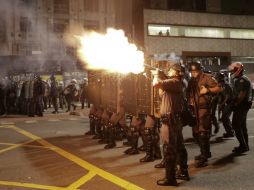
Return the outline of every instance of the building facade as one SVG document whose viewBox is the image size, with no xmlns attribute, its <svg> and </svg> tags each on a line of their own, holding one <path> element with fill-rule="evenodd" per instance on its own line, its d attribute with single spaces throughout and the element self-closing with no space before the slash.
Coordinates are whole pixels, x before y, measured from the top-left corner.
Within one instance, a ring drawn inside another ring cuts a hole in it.
<svg viewBox="0 0 254 190">
<path fill-rule="evenodd" d="M 232 15 L 208 13 L 187 12 L 179 11 L 145 9 L 144 14 L 145 47 L 147 55 L 164 54 L 175 54 L 183 59 L 185 63 L 193 61 L 193 59 L 201 61 L 208 66 L 212 66 L 216 69 L 215 65 L 222 66 L 222 68 L 226 68 L 231 61 L 242 61 L 245 63 L 254 63 L 254 51 L 252 47 L 254 46 L 254 16 Z M 249 71 L 253 72 L 254 71 L 251 67 Z"/>
<path fill-rule="evenodd" d="M 64 33 L 72 32 L 71 31 L 78 27 L 88 30 L 94 30 L 100 32 L 104 32 L 109 27 L 119 28 L 124 29 L 127 35 L 132 36 L 132 1 L 116 0 L 44 0 L 1 0 L 0 15 L 0 56 L 4 57 L 8 56 L 12 57 L 16 56 L 24 58 L 27 61 L 37 59 L 45 64 L 54 65 L 54 67 L 58 67 L 60 61 L 71 62 L 76 62 L 75 55 L 75 47 L 72 47 L 64 42 Z"/>
</svg>

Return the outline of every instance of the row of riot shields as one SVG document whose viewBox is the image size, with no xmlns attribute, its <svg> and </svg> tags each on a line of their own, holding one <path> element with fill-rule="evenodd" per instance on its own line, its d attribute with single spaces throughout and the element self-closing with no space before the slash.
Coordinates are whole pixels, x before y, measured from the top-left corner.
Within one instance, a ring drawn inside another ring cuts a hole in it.
<svg viewBox="0 0 254 190">
<path fill-rule="evenodd" d="M 88 71 L 88 97 L 90 102 L 97 107 L 100 106 L 109 110 L 113 112 L 117 112 L 119 106 L 123 104 L 126 114 L 135 116 L 140 114 L 149 115 L 154 115 L 155 117 L 159 117 L 160 98 L 159 95 L 158 90 L 154 89 L 152 85 L 152 75 L 149 69 L 147 67 L 146 72 L 139 74 L 131 74 L 125 75 L 103 72 L 105 71 Z M 156 67 L 165 70 L 168 68 L 167 62 L 151 62 L 152 67 Z"/>
</svg>

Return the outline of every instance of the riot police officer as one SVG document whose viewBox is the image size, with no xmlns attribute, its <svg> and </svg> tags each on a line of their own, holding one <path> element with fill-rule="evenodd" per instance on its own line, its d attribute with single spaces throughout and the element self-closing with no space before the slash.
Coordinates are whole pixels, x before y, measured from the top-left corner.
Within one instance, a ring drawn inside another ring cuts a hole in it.
<svg viewBox="0 0 254 190">
<path fill-rule="evenodd" d="M 233 94 L 232 87 L 226 82 L 225 75 L 222 73 L 218 73 L 216 79 L 217 79 L 219 84 L 223 89 L 223 90 L 220 94 L 219 108 L 219 112 L 221 111 L 222 113 L 221 118 L 220 120 L 222 121 L 224 128 L 226 132 L 226 133 L 223 134 L 223 138 L 234 137 L 234 135 L 231 122 L 230 117 L 232 113 L 232 102 Z"/>
<path fill-rule="evenodd" d="M 88 92 L 87 87 L 87 81 L 84 77 L 83 82 L 84 83 L 80 84 L 80 92 L 81 90 L 80 94 L 81 108 L 84 109 L 85 105 L 85 101 L 87 101 L 87 90 Z"/>
<path fill-rule="evenodd" d="M 51 113 L 58 113 L 58 100 L 57 102 L 58 94 L 58 85 L 56 80 L 53 74 L 50 78 L 50 97 L 51 99 L 55 110 Z"/>
<path fill-rule="evenodd" d="M 78 92 L 77 88 L 76 87 L 77 81 L 76 79 L 72 79 L 70 84 L 68 84 L 64 90 L 64 92 L 65 98 L 67 102 L 67 111 L 65 112 L 69 112 L 71 110 L 71 106 L 72 106 L 74 111 L 76 110 L 76 105 L 74 103 L 74 98 L 77 96 Z"/>
<path fill-rule="evenodd" d="M 201 68 L 201 64 L 198 62 L 194 62 L 190 64 L 191 78 L 187 90 L 187 95 L 189 104 L 193 107 L 197 120 L 197 124 L 193 128 L 193 136 L 196 141 L 200 147 L 201 154 L 195 157 L 196 162 L 194 167 L 204 167 L 208 165 L 208 160 L 211 156 L 210 147 L 211 125 L 211 99 L 213 95 L 222 91 L 222 88 L 218 84 L 216 80 L 209 74 L 203 72 Z"/>
<path fill-rule="evenodd" d="M 6 96 L 5 87 L 3 81 L 0 80 L 0 115 L 2 115 L 6 113 L 6 107 L 5 100 Z"/>
<path fill-rule="evenodd" d="M 181 115 L 184 108 L 184 103 L 183 84 L 180 78 L 181 67 L 178 63 L 171 66 L 171 67 L 168 73 L 169 79 L 160 80 L 155 76 L 153 83 L 155 87 L 163 90 L 162 101 L 160 110 L 162 123 L 161 134 L 162 140 L 164 144 L 164 151 L 166 175 L 164 179 L 156 181 L 158 185 L 167 186 L 177 186 L 176 178 L 181 179 L 189 180 L 188 168 L 187 161 L 187 152 L 183 143 L 182 126 Z M 180 166 L 179 170 L 176 175 L 176 164 L 178 155 L 181 155 L 179 162 Z"/>
<path fill-rule="evenodd" d="M 35 100 L 33 100 L 35 108 L 34 107 L 35 113 L 35 114 L 41 117 L 43 116 L 43 109 L 42 105 L 43 97 L 45 89 L 43 81 L 42 81 L 40 76 L 36 75 L 35 78 L 34 85 L 34 89 L 33 93 L 34 91 L 33 99 Z"/>
<path fill-rule="evenodd" d="M 236 137 L 239 142 L 239 146 L 234 148 L 232 152 L 238 153 L 242 153 L 248 151 L 249 151 L 248 136 L 246 120 L 247 120 L 247 116 L 248 112 L 251 107 L 252 103 L 252 95 L 251 97 L 252 89 L 251 84 L 248 78 L 244 75 L 244 71 L 243 64 L 239 62 L 236 62 L 231 64 L 229 68 L 232 73 L 233 85 L 233 102 L 232 100 L 233 111 L 232 126 L 235 132 Z"/>
</svg>

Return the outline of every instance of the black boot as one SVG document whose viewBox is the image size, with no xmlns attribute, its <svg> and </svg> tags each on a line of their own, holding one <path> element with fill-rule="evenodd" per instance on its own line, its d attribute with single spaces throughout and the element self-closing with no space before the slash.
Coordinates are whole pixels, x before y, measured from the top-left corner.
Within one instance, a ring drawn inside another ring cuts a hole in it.
<svg viewBox="0 0 254 190">
<path fill-rule="evenodd" d="M 176 174 L 176 179 L 185 180 L 185 181 L 189 181 L 190 179 L 188 171 L 188 169 L 179 169 Z"/>
<path fill-rule="evenodd" d="M 101 129 L 100 140 L 98 142 L 99 144 L 103 144 L 106 143 L 105 136 L 105 122 L 101 122 Z"/>
<path fill-rule="evenodd" d="M 166 146 L 167 145 L 163 144 L 163 157 L 162 161 L 158 164 L 155 165 L 155 168 L 165 168 L 165 159 L 166 149 L 165 151 Z"/>
<path fill-rule="evenodd" d="M 206 167 L 208 164 L 208 158 L 211 157 L 210 146 L 210 138 L 209 134 L 204 133 L 200 135 L 200 145 L 201 155 L 197 161 L 196 159 L 195 166 L 197 168 Z"/>
<path fill-rule="evenodd" d="M 132 145 L 131 149 L 128 154 L 132 155 L 139 154 L 138 146 L 138 142 L 139 134 L 137 131 L 135 131 L 132 138 Z"/>
<path fill-rule="evenodd" d="M 153 146 L 153 139 L 152 135 L 149 128 L 148 130 L 147 128 L 148 133 L 146 135 L 146 156 L 141 159 L 140 158 L 140 162 L 149 162 L 154 161 L 154 157 Z"/>
<path fill-rule="evenodd" d="M 160 143 L 159 145 L 160 139 L 159 134 L 155 131 L 153 140 L 153 144 L 154 156 L 155 160 L 158 159 L 162 159 L 162 157 L 160 147 Z"/>
<path fill-rule="evenodd" d="M 157 181 L 157 185 L 164 186 L 176 186 L 178 185 L 176 179 L 176 174 L 175 170 L 176 166 L 176 162 L 177 161 L 173 160 L 166 158 L 165 161 L 166 159 L 165 166 L 166 174 L 165 178 L 162 179 Z M 167 156 L 168 158 L 168 155 Z"/>
<path fill-rule="evenodd" d="M 200 168 L 208 166 L 208 159 L 206 157 L 202 156 L 201 157 L 201 158 L 195 162 L 194 166 L 197 168 Z"/>
<path fill-rule="evenodd" d="M 108 144 L 103 148 L 108 149 L 110 149 L 115 147 L 116 146 L 115 139 L 115 126 L 112 125 L 114 124 L 110 124 L 110 126 L 108 128 Z"/>
<path fill-rule="evenodd" d="M 97 118 L 95 127 L 96 129 L 96 135 L 92 138 L 95 139 L 101 139 L 102 137 L 102 128 L 100 119 L 98 119 Z"/>
<path fill-rule="evenodd" d="M 103 136 L 102 134 L 102 139 L 101 139 L 97 142 L 100 144 L 108 144 L 109 143 L 109 139 L 108 141 L 109 137 L 108 133 L 109 135 L 107 124 L 105 124 L 104 123 L 102 132 Z"/>
<path fill-rule="evenodd" d="M 90 130 L 89 131 L 84 134 L 86 135 L 95 135 L 95 120 L 91 115 L 90 117 Z"/>
<path fill-rule="evenodd" d="M 165 160 L 164 157 L 160 163 L 155 165 L 154 167 L 157 168 L 165 168 Z"/>
<path fill-rule="evenodd" d="M 141 151 L 145 151 L 146 144 L 145 146 L 146 142 L 146 140 L 144 132 L 144 130 L 145 129 L 141 128 L 141 132 L 139 133 L 141 133 L 141 137 L 142 139 L 143 145 L 139 147 L 140 152 Z"/>
<path fill-rule="evenodd" d="M 202 159 L 202 154 L 195 156 L 195 158 L 193 159 L 198 160 Z M 210 151 L 207 158 L 211 158 L 212 156 L 211 152 Z"/>
</svg>

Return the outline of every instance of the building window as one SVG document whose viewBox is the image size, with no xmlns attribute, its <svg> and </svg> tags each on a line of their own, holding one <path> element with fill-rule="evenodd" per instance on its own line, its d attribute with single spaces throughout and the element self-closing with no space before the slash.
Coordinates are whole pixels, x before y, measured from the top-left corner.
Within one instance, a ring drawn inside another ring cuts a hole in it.
<svg viewBox="0 0 254 190">
<path fill-rule="evenodd" d="M 21 17 L 20 20 L 20 31 L 23 32 L 32 32 L 33 30 L 32 25 L 32 21 L 27 17 Z"/>
<path fill-rule="evenodd" d="M 31 55 L 33 54 L 41 51 L 41 47 L 40 44 L 36 43 L 22 43 L 18 44 L 18 54 L 21 55 Z"/>
<path fill-rule="evenodd" d="M 86 20 L 85 19 L 84 25 L 84 29 L 87 30 L 91 30 L 98 31 L 99 29 L 99 22 L 98 21 Z"/>
<path fill-rule="evenodd" d="M 37 1 L 35 0 L 20 0 L 20 4 L 21 6 L 25 6 L 30 8 L 34 8 L 35 9 L 37 5 Z"/>
<path fill-rule="evenodd" d="M 99 0 L 84 0 L 84 10 L 87 11 L 94 12 L 98 12 L 99 8 Z"/>
<path fill-rule="evenodd" d="M 57 14 L 69 14 L 69 6 L 70 8 L 69 4 L 69 0 L 54 0 L 54 13 Z"/>
<path fill-rule="evenodd" d="M 68 26 L 69 22 L 67 19 L 56 19 L 58 20 L 54 20 L 53 29 L 54 32 L 57 33 L 64 33 L 67 26 Z"/>
<path fill-rule="evenodd" d="M 0 42 L 5 42 L 6 40 L 6 31 L 5 20 L 2 18 L 0 18 Z"/>
<path fill-rule="evenodd" d="M 227 28 L 215 27 L 195 26 L 190 26 L 170 25 L 150 24 L 148 24 L 148 35 L 151 36 L 163 36 L 184 37 L 206 38 L 236 39 L 254 39 L 254 29 L 241 29 Z"/>
</svg>

